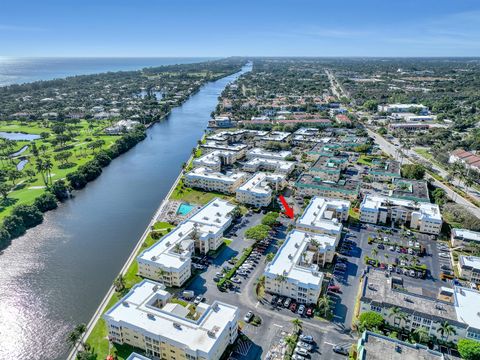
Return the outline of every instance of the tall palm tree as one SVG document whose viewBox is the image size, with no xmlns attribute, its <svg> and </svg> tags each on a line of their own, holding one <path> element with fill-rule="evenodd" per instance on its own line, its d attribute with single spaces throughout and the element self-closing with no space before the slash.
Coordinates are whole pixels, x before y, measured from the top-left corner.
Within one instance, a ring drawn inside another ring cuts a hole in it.
<svg viewBox="0 0 480 360">
<path fill-rule="evenodd" d="M 325 296 L 320 297 L 318 303 L 319 307 L 323 308 L 324 316 L 326 318 L 330 310 L 330 300 L 328 296 L 327 295 L 323 295 Z"/>
<path fill-rule="evenodd" d="M 51 176 L 51 169 L 53 168 L 53 164 L 50 158 L 46 158 L 46 159 L 43 164 L 44 169 L 47 175 L 47 183 L 52 183 Z"/>
<path fill-rule="evenodd" d="M 302 321 L 300 319 L 296 318 L 291 321 L 293 325 L 294 329 L 294 332 L 297 332 L 302 329 Z"/>
<path fill-rule="evenodd" d="M 444 341 L 448 341 L 447 340 L 450 335 L 454 335 L 456 334 L 456 330 L 455 329 L 448 321 L 443 321 L 445 322 L 442 322 L 437 330 L 437 333 L 439 333 Z"/>
<path fill-rule="evenodd" d="M 418 326 L 413 332 L 417 338 L 419 343 L 427 343 L 429 339 L 429 331 L 426 327 L 422 326 Z"/>
</svg>

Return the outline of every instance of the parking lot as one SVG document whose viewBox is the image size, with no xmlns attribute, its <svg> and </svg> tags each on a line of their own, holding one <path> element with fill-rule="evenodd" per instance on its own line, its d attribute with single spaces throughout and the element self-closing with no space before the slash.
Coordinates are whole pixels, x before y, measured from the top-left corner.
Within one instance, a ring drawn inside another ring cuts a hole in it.
<svg viewBox="0 0 480 360">
<path fill-rule="evenodd" d="M 332 352 L 333 346 L 337 344 L 346 344 L 351 345 L 354 341 L 353 337 L 343 332 L 343 328 L 305 316 L 298 315 L 287 308 L 272 306 L 268 301 L 256 299 L 255 284 L 258 278 L 263 274 L 265 266 L 265 256 L 269 253 L 276 253 L 279 242 L 285 240 L 287 228 L 284 224 L 276 229 L 262 247 L 256 249 L 248 259 L 250 265 L 244 275 L 237 274 L 231 279 L 239 279 L 234 281 L 231 288 L 224 292 L 217 289 L 216 278 L 223 274 L 224 268 L 233 266 L 229 261 L 232 257 L 239 258 L 245 248 L 252 246 L 254 242 L 243 237 L 244 232 L 248 227 L 258 224 L 264 215 L 253 213 L 242 218 L 243 220 L 231 229 L 225 236 L 233 241 L 217 254 L 215 258 L 204 259 L 203 264 L 208 265 L 205 269 L 199 272 L 187 285 L 184 289 L 193 291 L 196 297 L 198 295 L 210 304 L 213 300 L 223 301 L 239 307 L 242 323 L 242 333 L 247 337 L 240 337 L 230 358 L 241 360 L 265 358 L 270 348 L 279 341 L 278 334 L 292 332 L 292 320 L 299 317 L 302 321 L 304 334 L 313 336 L 315 344 L 308 358 L 313 359 L 340 359 L 346 356 Z M 243 318 L 248 311 L 252 311 L 254 315 L 261 319 L 261 324 L 257 327 L 250 322 L 246 322 Z M 289 220 L 285 220 L 285 224 L 289 224 Z"/>
</svg>

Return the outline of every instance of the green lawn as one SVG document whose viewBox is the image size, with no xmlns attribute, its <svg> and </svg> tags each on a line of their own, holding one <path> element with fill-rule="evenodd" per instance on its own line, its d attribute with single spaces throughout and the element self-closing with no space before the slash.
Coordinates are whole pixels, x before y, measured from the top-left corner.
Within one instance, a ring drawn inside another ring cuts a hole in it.
<svg viewBox="0 0 480 360">
<path fill-rule="evenodd" d="M 361 155 L 356 163 L 368 166 L 371 166 L 372 164 L 372 160 L 375 159 L 375 156 L 363 155 Z"/>
<path fill-rule="evenodd" d="M 186 187 L 183 185 L 183 181 L 180 181 L 179 183 L 172 193 L 170 200 L 177 200 L 184 201 L 190 203 L 202 205 L 206 204 L 214 198 L 219 197 L 227 200 L 234 201 L 234 197 L 232 196 L 219 193 L 211 192 L 206 192 Z"/>
<path fill-rule="evenodd" d="M 61 164 L 53 157 L 60 152 L 49 140 L 53 139 L 54 135 L 49 126 L 52 122 L 34 121 L 27 123 L 16 121 L 0 121 L 0 131 L 32 133 L 31 134 L 49 133 L 51 135 L 46 139 L 38 139 L 30 142 L 26 141 L 17 141 L 11 149 L 12 153 L 19 150 L 26 145 L 30 147 L 20 155 L 30 161 L 21 172 L 23 176 L 19 179 L 15 180 L 16 187 L 12 180 L 6 180 L 10 185 L 14 186 L 9 195 L 10 201 L 0 203 L 0 220 L 11 213 L 13 205 L 25 204 L 29 204 L 33 203 L 34 199 L 45 191 L 45 185 L 41 175 L 37 174 L 30 179 L 25 174 L 27 170 L 34 170 L 36 173 L 35 164 L 36 160 L 32 152 L 32 146 L 34 143 L 39 151 L 39 158 L 49 157 L 53 163 L 53 167 L 51 171 L 51 179 L 53 182 L 65 178 L 67 174 L 74 171 L 80 166 L 93 159 L 94 155 L 93 151 L 88 148 L 88 144 L 93 141 L 100 140 L 106 141 L 102 148 L 106 149 L 112 145 L 120 136 L 109 136 L 103 134 L 103 129 L 111 123 L 107 121 L 96 121 L 91 124 L 84 120 L 78 123 L 73 131 L 76 135 L 69 141 L 65 144 L 73 148 L 65 150 L 73 153 L 69 161 L 72 165 L 70 168 L 62 168 Z M 3 159 L 1 166 L 3 170 L 14 169 L 16 165 L 20 160 L 19 157 L 11 160 Z"/>
</svg>

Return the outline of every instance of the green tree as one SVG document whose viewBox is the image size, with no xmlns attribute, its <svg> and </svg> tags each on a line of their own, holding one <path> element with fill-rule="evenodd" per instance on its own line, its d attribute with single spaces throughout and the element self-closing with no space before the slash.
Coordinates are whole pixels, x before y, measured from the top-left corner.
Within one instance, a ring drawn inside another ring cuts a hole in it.
<svg viewBox="0 0 480 360">
<path fill-rule="evenodd" d="M 7 200 L 9 192 L 10 192 L 12 187 L 8 184 L 3 182 L 1 183 L 0 184 L 0 193 L 2 196 L 4 201 Z"/>
<path fill-rule="evenodd" d="M 53 194 L 49 192 L 45 192 L 39 196 L 35 199 L 34 204 L 41 212 L 44 212 L 52 210 L 58 207 L 57 200 L 56 196 Z"/>
<path fill-rule="evenodd" d="M 364 330 L 375 331 L 383 328 L 385 321 L 383 317 L 379 313 L 372 311 L 368 311 L 361 314 L 360 315 L 358 321 L 358 326 L 362 333 Z"/>
<path fill-rule="evenodd" d="M 271 228 L 268 226 L 263 224 L 259 224 L 250 228 L 245 232 L 245 236 L 250 239 L 257 240 L 255 241 L 260 241 L 266 239 L 269 235 Z"/>
<path fill-rule="evenodd" d="M 263 218 L 261 222 L 264 225 L 266 225 L 270 227 L 276 225 L 278 221 L 278 219 L 279 213 L 275 212 L 268 212 Z"/>
<path fill-rule="evenodd" d="M 414 179 L 419 180 L 423 179 L 425 174 L 425 169 L 422 165 L 418 164 L 404 164 L 401 169 L 402 177 L 410 179 Z"/>
<path fill-rule="evenodd" d="M 41 211 L 34 205 L 29 205 L 23 204 L 17 206 L 13 208 L 12 215 L 17 216 L 21 218 L 23 223 L 26 228 L 30 228 L 35 226 L 39 224 L 43 221 L 43 215 Z"/>
<path fill-rule="evenodd" d="M 413 333 L 415 337 L 418 342 L 424 344 L 428 343 L 429 339 L 429 331 L 426 327 L 422 326 L 418 326 L 413 332 Z"/>
<path fill-rule="evenodd" d="M 456 330 L 455 329 L 448 321 L 445 321 L 441 323 L 437 330 L 437 334 L 438 332 L 442 338 L 442 340 L 447 341 L 449 336 L 452 335 L 456 334 Z"/>
<path fill-rule="evenodd" d="M 302 329 L 302 325 L 303 323 L 300 319 L 296 318 L 292 320 L 291 321 L 292 325 L 293 323 L 294 332 L 297 333 Z"/>
<path fill-rule="evenodd" d="M 460 339 L 458 342 L 458 350 L 460 354 L 462 359 L 467 360 L 480 360 L 480 342 L 475 340 L 467 339 Z"/>
</svg>

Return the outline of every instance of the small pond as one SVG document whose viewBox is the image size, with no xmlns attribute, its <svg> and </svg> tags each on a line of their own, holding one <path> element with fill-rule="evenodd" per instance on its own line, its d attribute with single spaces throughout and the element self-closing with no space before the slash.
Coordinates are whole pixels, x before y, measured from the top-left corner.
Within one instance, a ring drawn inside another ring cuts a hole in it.
<svg viewBox="0 0 480 360">
<path fill-rule="evenodd" d="M 0 132 L 0 137 L 3 138 L 11 140 L 20 141 L 30 141 L 41 138 L 40 137 L 40 135 L 34 134 L 23 133 L 15 132 Z"/>
</svg>

